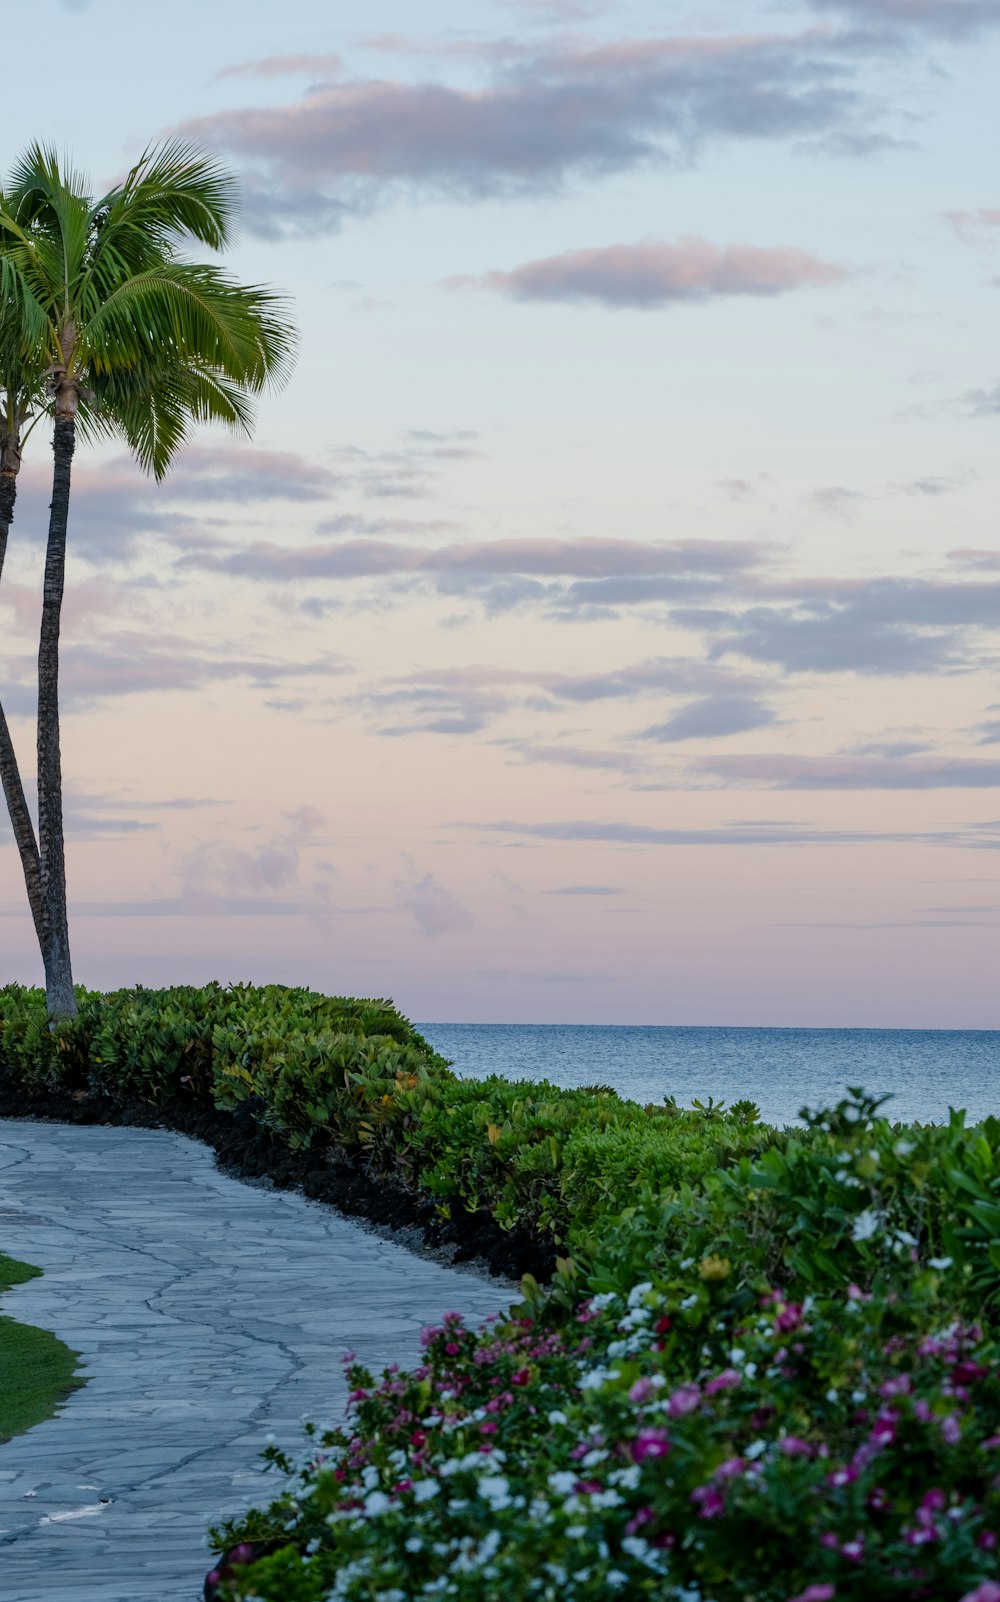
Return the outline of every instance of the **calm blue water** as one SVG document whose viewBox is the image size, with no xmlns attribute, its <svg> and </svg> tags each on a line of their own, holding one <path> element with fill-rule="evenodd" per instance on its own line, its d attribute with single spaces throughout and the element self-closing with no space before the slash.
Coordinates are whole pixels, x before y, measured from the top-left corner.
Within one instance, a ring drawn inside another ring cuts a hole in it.
<svg viewBox="0 0 1000 1602">
<path fill-rule="evenodd" d="M 683 1105 L 710 1097 L 731 1102 L 746 1097 L 757 1103 L 765 1120 L 780 1125 L 796 1121 L 802 1106 L 818 1107 L 839 1099 L 848 1084 L 894 1095 L 886 1114 L 902 1121 L 938 1122 L 947 1120 L 949 1106 L 966 1109 L 971 1122 L 1000 1113 L 1000 1032 L 878 1030 L 454 1024 L 432 1023 L 417 1026 L 463 1077 L 478 1078 L 495 1073 L 511 1079 L 547 1080 L 567 1088 L 606 1083 L 638 1103 L 659 1102 L 671 1094 Z"/>
</svg>

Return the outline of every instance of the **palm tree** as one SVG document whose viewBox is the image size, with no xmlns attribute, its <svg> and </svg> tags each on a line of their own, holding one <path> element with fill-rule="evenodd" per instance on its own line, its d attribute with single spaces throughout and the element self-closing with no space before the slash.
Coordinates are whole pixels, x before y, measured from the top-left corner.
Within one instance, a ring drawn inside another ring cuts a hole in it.
<svg viewBox="0 0 1000 1602">
<path fill-rule="evenodd" d="M 160 480 L 194 423 L 214 420 L 249 433 L 252 420 L 250 397 L 285 375 L 295 340 L 282 300 L 270 289 L 239 284 L 215 266 L 188 261 L 183 248 L 191 239 L 218 251 L 229 242 L 236 202 L 235 182 L 210 159 L 174 141 L 147 153 L 120 184 L 95 201 L 82 178 L 41 145 L 32 146 L 21 159 L 0 197 L 0 351 L 15 351 L 29 388 L 39 374 L 45 379 L 44 404 L 53 417 L 53 485 L 45 563 L 38 665 L 37 775 L 38 791 L 37 877 L 29 841 L 20 855 L 39 934 L 50 1020 L 71 1017 L 76 1011 L 67 920 L 58 697 L 59 639 L 73 455 L 77 436 L 123 438 L 143 468 Z M 15 829 L 24 834 L 25 809 L 5 777 L 4 786 Z"/>
</svg>

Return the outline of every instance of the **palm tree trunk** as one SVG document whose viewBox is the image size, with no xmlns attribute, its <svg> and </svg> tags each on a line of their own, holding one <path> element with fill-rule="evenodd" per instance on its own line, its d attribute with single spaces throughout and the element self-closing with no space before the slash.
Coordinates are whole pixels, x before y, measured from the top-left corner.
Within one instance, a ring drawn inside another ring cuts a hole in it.
<svg viewBox="0 0 1000 1602">
<path fill-rule="evenodd" d="M 37 778 L 38 786 L 39 856 L 43 937 L 42 945 L 48 1013 L 51 1021 L 75 1017 L 77 1009 L 73 985 L 67 916 L 58 695 L 59 637 L 65 570 L 66 539 L 70 496 L 71 465 L 75 442 L 75 417 L 57 413 L 54 431 L 54 474 L 44 577 L 38 668 Z"/>
<path fill-rule="evenodd" d="M 23 871 L 29 904 L 40 948 L 43 948 L 43 926 L 39 855 L 33 825 L 27 806 L 17 761 L 4 710 L 0 704 L 0 778 Z M 10 526 L 16 497 L 16 472 L 0 468 L 0 577 L 2 575 Z"/>
</svg>

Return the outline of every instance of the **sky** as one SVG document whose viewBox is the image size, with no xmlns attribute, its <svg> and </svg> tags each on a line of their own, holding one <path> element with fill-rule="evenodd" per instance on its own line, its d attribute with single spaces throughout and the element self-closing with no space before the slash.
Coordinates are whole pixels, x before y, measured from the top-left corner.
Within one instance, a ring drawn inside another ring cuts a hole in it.
<svg viewBox="0 0 1000 1602">
<path fill-rule="evenodd" d="M 205 430 L 157 487 L 115 446 L 76 453 L 60 683 L 74 976 L 90 986 L 246 980 L 392 998 L 416 1020 L 1000 1028 L 1000 549 L 996 527 L 1000 425 L 1000 188 L 995 171 L 1000 0 L 461 0 L 172 1 L 167 28 L 129 0 L 38 0 L 14 25 L 54 45 L 22 52 L 5 88 L 8 128 L 68 150 L 101 191 L 156 141 L 181 136 L 240 175 L 243 220 L 228 270 L 287 293 L 300 336 L 290 382 L 260 403 L 252 441 Z M 40 429 L 28 445 L 0 596 L 0 694 L 29 785 L 33 779 L 35 659 L 51 456 Z M 41 972 L 15 847 L 0 826 L 0 974 L 36 984 Z"/>
</svg>

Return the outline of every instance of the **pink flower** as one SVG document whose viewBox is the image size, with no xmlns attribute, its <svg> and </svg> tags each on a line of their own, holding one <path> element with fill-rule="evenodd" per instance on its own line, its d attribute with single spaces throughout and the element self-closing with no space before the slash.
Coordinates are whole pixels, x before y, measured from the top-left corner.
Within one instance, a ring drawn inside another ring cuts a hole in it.
<svg viewBox="0 0 1000 1602">
<path fill-rule="evenodd" d="M 1000 1602 L 1000 1584 L 987 1580 L 981 1583 L 975 1590 L 967 1593 L 961 1598 L 959 1602 Z"/>
<path fill-rule="evenodd" d="M 669 1416 L 674 1418 L 683 1416 L 692 1412 L 699 1406 L 701 1395 L 698 1385 L 693 1383 L 685 1383 L 678 1387 L 671 1395 L 666 1405 L 666 1410 Z"/>
<path fill-rule="evenodd" d="M 790 1332 L 798 1327 L 802 1319 L 802 1305 L 791 1303 L 781 1309 L 775 1321 L 775 1329 L 782 1333 Z"/>
<path fill-rule="evenodd" d="M 865 1546 L 863 1537 L 859 1535 L 850 1541 L 843 1543 L 840 1549 L 841 1556 L 852 1562 L 859 1562 L 863 1559 Z"/>
<path fill-rule="evenodd" d="M 789 1435 L 782 1438 L 779 1442 L 779 1449 L 787 1455 L 792 1456 L 796 1455 L 813 1456 L 813 1449 L 810 1443 L 799 1437 L 793 1435 Z"/>
<path fill-rule="evenodd" d="M 653 1510 L 647 1506 L 637 1510 L 626 1526 L 626 1533 L 630 1535 L 634 1534 L 653 1519 Z"/>
<path fill-rule="evenodd" d="M 896 1437 L 896 1429 L 898 1414 L 891 1409 L 884 1409 L 877 1417 L 871 1432 L 870 1437 L 872 1444 L 879 1448 L 893 1444 Z"/>
<path fill-rule="evenodd" d="M 670 1442 L 666 1431 L 658 1427 L 641 1430 L 630 1448 L 633 1462 L 640 1463 L 649 1458 L 662 1458 L 670 1452 Z"/>
<path fill-rule="evenodd" d="M 727 1368 L 707 1382 L 704 1388 L 706 1396 L 714 1395 L 718 1392 L 736 1388 L 741 1382 L 741 1375 L 733 1368 Z"/>
<path fill-rule="evenodd" d="M 977 1538 L 976 1544 L 980 1549 L 989 1551 L 997 1548 L 998 1541 L 997 1534 L 991 1530 L 983 1530 Z"/>
<path fill-rule="evenodd" d="M 645 1402 L 653 1392 L 653 1386 L 650 1378 L 643 1376 L 634 1383 L 628 1393 L 630 1400 L 635 1403 Z"/>
<path fill-rule="evenodd" d="M 909 1375 L 903 1373 L 886 1380 L 880 1387 L 879 1392 L 880 1396 L 886 1399 L 908 1394 L 911 1389 L 911 1383 Z"/>
<path fill-rule="evenodd" d="M 852 1464 L 850 1465 L 842 1466 L 831 1472 L 825 1480 L 828 1485 L 835 1488 L 841 1488 L 854 1482 L 858 1477 L 858 1469 Z"/>
<path fill-rule="evenodd" d="M 722 1491 L 715 1484 L 709 1484 L 695 1489 L 691 1494 L 691 1500 L 700 1506 L 699 1518 L 710 1519 L 721 1515 L 724 1511 L 725 1505 Z"/>
<path fill-rule="evenodd" d="M 789 1602 L 832 1602 L 836 1595 L 835 1586 L 827 1582 L 809 1585 L 806 1590 L 789 1599 Z"/>
<path fill-rule="evenodd" d="M 959 1422 L 954 1414 L 948 1414 L 941 1421 L 941 1431 L 944 1441 L 950 1445 L 957 1444 L 961 1437 L 961 1430 Z"/>
</svg>

